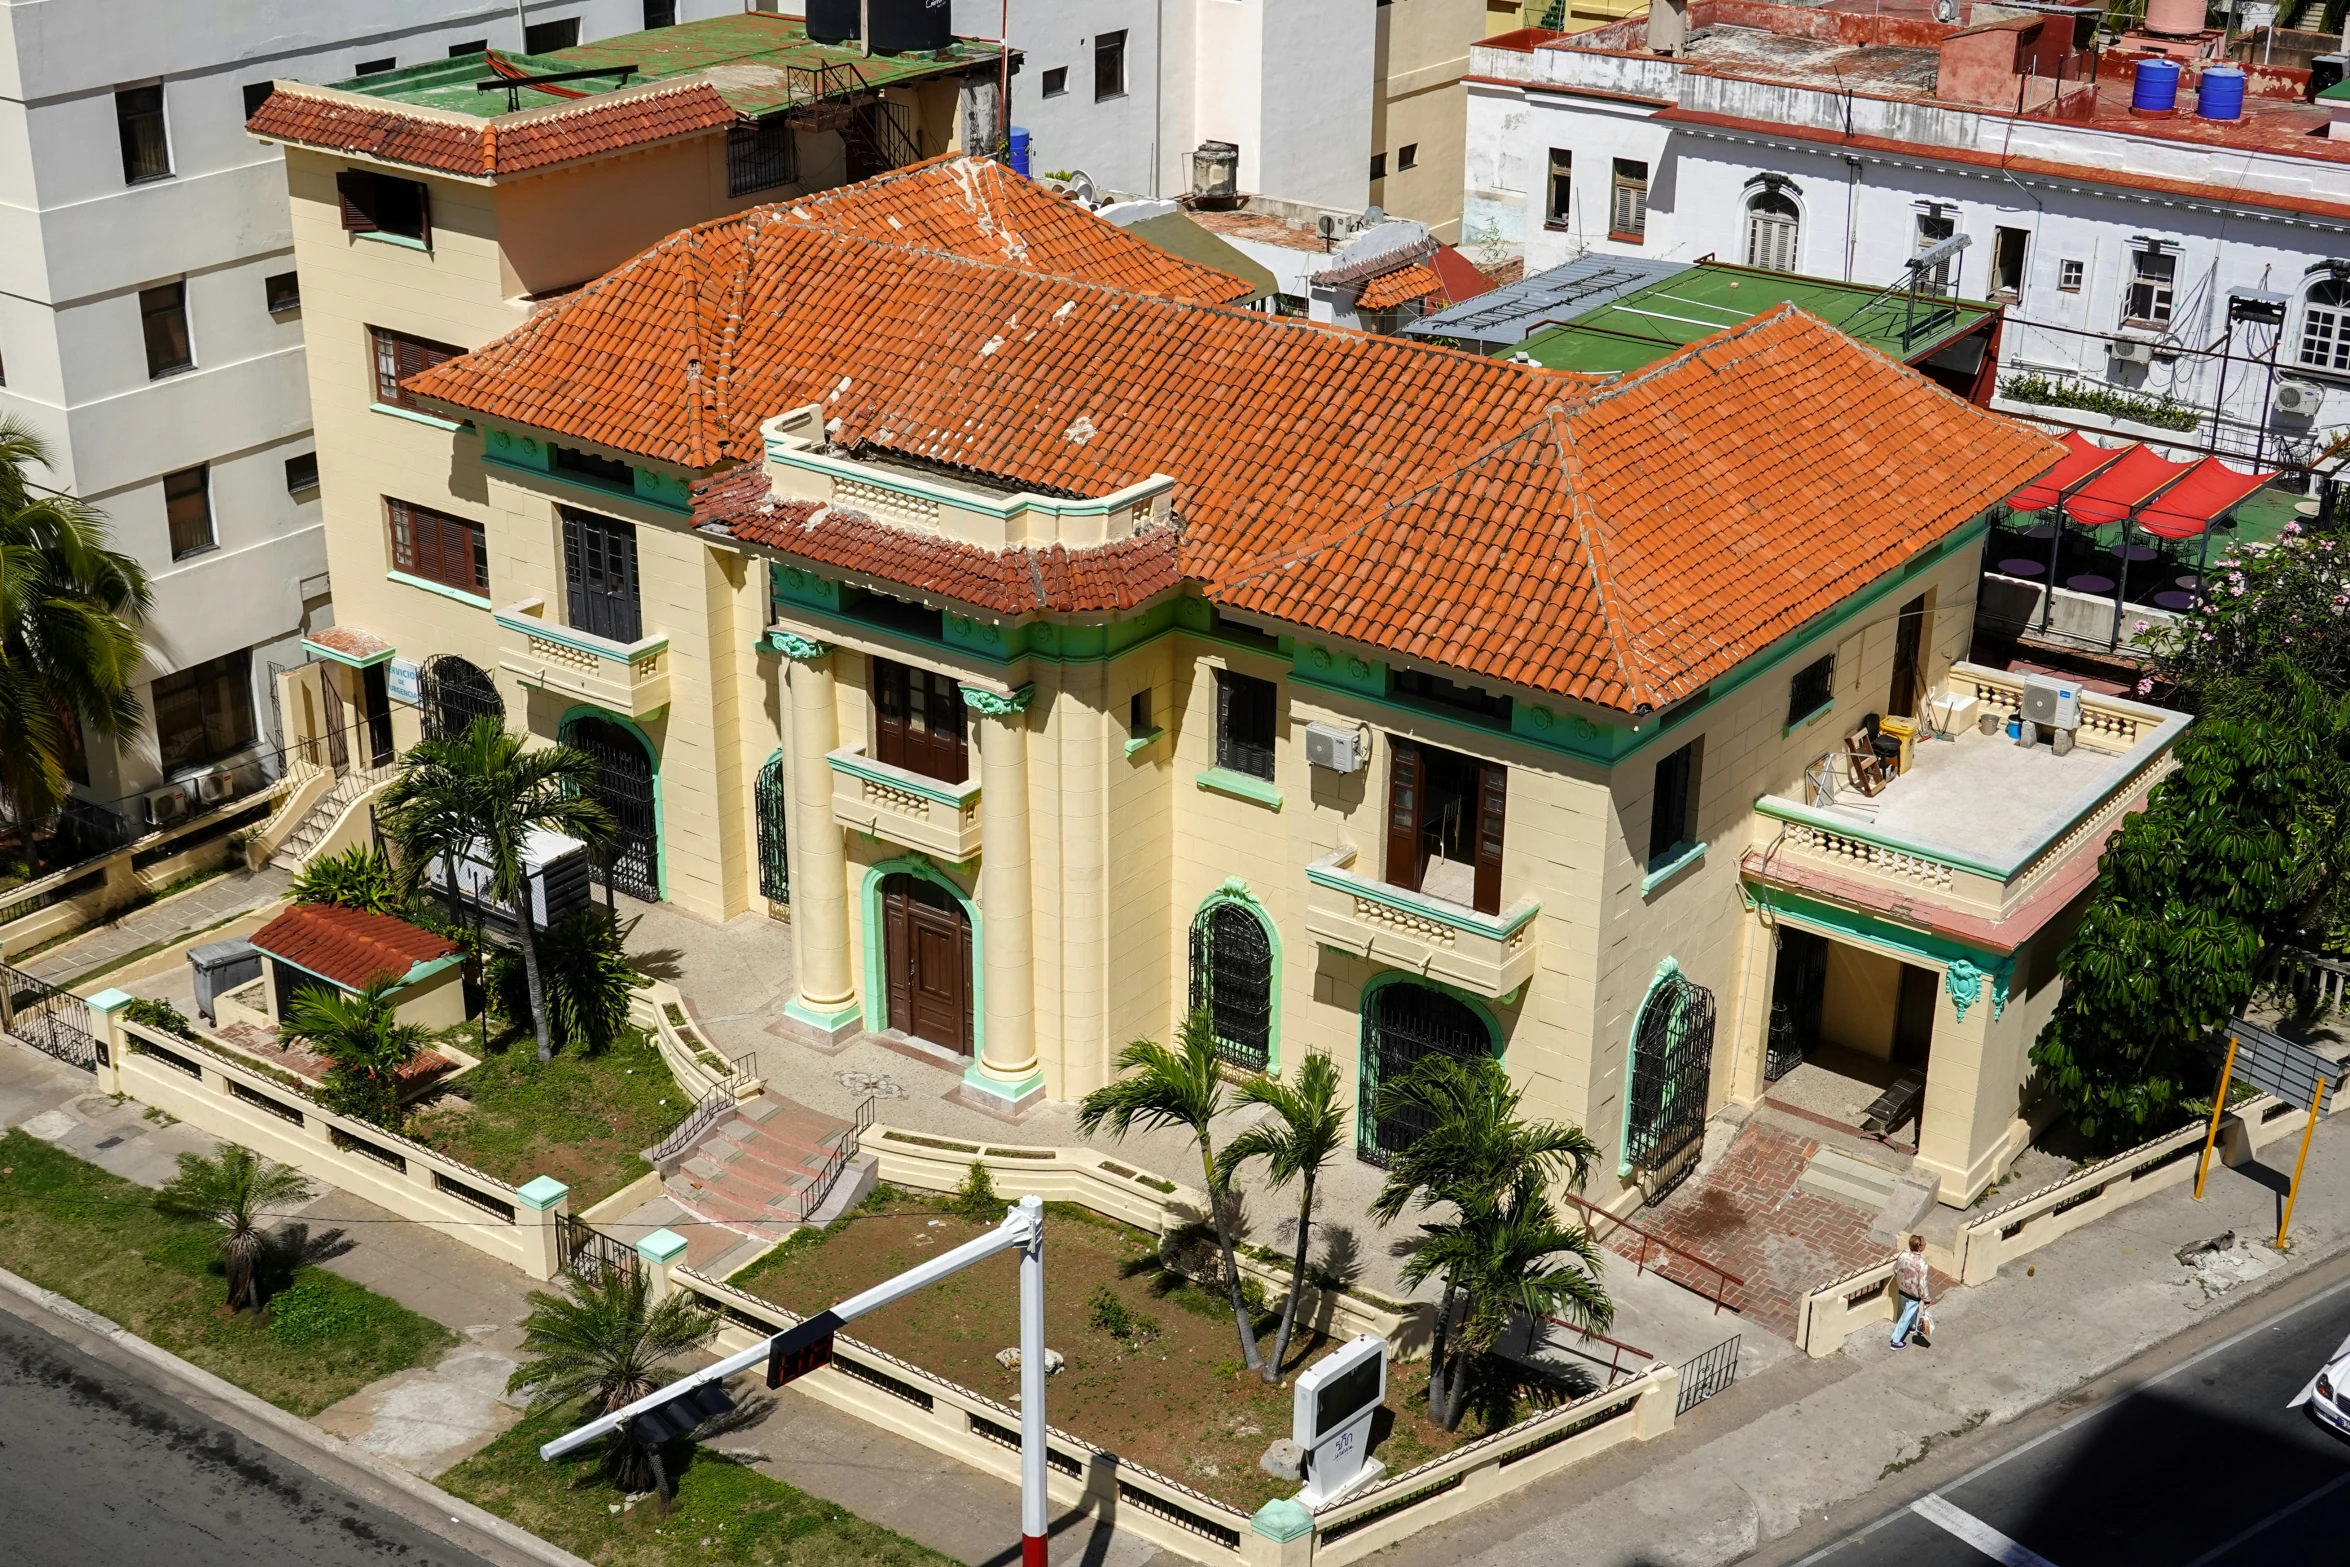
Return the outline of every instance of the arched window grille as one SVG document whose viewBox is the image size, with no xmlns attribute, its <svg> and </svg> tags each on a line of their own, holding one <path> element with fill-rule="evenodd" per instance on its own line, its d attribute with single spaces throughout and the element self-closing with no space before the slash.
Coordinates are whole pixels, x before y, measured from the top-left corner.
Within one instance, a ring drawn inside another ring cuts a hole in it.
<svg viewBox="0 0 2350 1567">
<path fill-rule="evenodd" d="M 2327 277 L 2311 285 L 2304 295 L 2304 307 L 2297 358 L 2301 365 L 2319 369 L 2350 372 L 2350 279 Z"/>
<path fill-rule="evenodd" d="M 1691 982 L 1676 969 L 1657 982 L 1640 1013 L 1632 1044 L 1624 1159 L 1633 1169 L 1674 1174 L 1676 1161 L 1702 1139 L 1706 1117 L 1714 1028 L 1714 1004 L 1712 992 Z"/>
<path fill-rule="evenodd" d="M 1430 986 L 1399 981 L 1379 987 L 1368 1000 L 1363 1012 L 1357 1108 L 1358 1158 L 1383 1167 L 1429 1129 L 1431 1122 L 1416 1110 L 1383 1117 L 1376 1113 L 1379 1087 L 1404 1075 L 1422 1059 L 1439 1053 L 1469 1060 L 1493 1055 L 1493 1035 L 1484 1020 L 1464 1002 Z"/>
<path fill-rule="evenodd" d="M 1269 1064 L 1274 1010 L 1273 959 L 1270 936 L 1260 916 L 1238 901 L 1220 900 L 1201 910 L 1191 928 L 1190 1007 L 1206 1010 L 1218 1053 L 1227 1061 L 1248 1071 L 1264 1071 Z"/>
<path fill-rule="evenodd" d="M 1757 192 L 1747 202 L 1745 262 L 1749 267 L 1782 272 L 1796 271 L 1800 216 L 1796 202 L 1782 191 L 1771 189 Z"/>
</svg>

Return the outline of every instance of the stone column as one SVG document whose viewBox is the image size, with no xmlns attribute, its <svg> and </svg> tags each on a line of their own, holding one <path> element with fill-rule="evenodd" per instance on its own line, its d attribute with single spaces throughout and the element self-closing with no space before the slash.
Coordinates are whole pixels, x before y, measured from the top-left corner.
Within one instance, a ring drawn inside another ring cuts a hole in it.
<svg viewBox="0 0 2350 1567">
<path fill-rule="evenodd" d="M 125 991 L 110 987 L 87 1000 L 93 1037 L 100 1049 L 101 1059 L 96 1069 L 96 1086 L 101 1093 L 122 1093 L 121 1070 L 124 1056 L 129 1048 L 129 1036 L 124 1026 L 123 1008 L 134 998 Z M 0 1014 L 6 1014 L 5 1026 L 12 1031 L 15 1021 L 5 996 L 0 996 Z M 0 992 L 9 989 L 5 982 L 0 982 Z"/>
<path fill-rule="evenodd" d="M 980 734 L 982 792 L 981 805 L 980 945 L 984 954 L 984 1036 L 980 1057 L 965 1074 L 967 1087 L 1015 1103 L 1041 1091 L 1044 1080 L 1035 1045 L 1031 863 L 1025 713 L 1035 693 L 1032 685 L 1007 694 L 972 686 L 961 687 L 967 705 L 986 720 Z"/>
<path fill-rule="evenodd" d="M 830 1039 L 860 1020 L 851 950 L 845 841 L 832 807 L 833 777 L 827 754 L 839 745 L 832 646 L 787 631 L 773 630 L 768 640 L 784 658 L 791 705 L 789 773 L 791 806 L 788 831 L 792 881 L 792 925 L 797 993 L 786 1007 L 786 1014 Z"/>
<path fill-rule="evenodd" d="M 551 1279 L 562 1271 L 560 1232 L 567 1221 L 569 1186 L 542 1174 L 518 1189 L 517 1226 L 524 1236 L 525 1270 L 540 1280 Z"/>
<path fill-rule="evenodd" d="M 664 1227 L 642 1237 L 635 1248 L 649 1280 L 648 1298 L 655 1303 L 679 1289 L 671 1269 L 684 1265 L 688 1244 L 685 1238 Z"/>
</svg>

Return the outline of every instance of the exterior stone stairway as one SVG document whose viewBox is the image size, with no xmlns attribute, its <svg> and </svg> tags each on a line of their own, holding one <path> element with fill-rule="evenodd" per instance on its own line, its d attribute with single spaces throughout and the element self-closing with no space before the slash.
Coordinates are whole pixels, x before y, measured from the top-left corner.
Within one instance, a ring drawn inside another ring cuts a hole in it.
<svg viewBox="0 0 2350 1567">
<path fill-rule="evenodd" d="M 298 870 L 321 840 L 325 838 L 344 810 L 391 775 L 391 769 L 373 770 L 354 768 L 336 781 L 333 788 L 315 804 L 301 822 L 271 857 L 269 865 L 290 871 Z"/>
<path fill-rule="evenodd" d="M 856 1158 L 858 1125 L 825 1116 L 772 1093 L 763 1093 L 718 1116 L 683 1150 L 657 1161 L 669 1197 L 699 1217 L 755 1238 L 774 1241 L 806 1222 L 822 1222 L 870 1190 L 874 1160 Z"/>
</svg>

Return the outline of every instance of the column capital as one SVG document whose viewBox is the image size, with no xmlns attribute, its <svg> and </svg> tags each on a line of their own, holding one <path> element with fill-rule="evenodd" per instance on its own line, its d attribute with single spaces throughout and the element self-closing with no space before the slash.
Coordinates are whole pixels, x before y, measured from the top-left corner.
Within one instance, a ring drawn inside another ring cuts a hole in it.
<svg viewBox="0 0 2350 1567">
<path fill-rule="evenodd" d="M 766 634 L 767 645 L 775 651 L 791 659 L 808 662 L 823 658 L 834 651 L 833 645 L 782 628 L 771 628 Z"/>
<path fill-rule="evenodd" d="M 985 716 L 1004 717 L 1023 712 L 1031 705 L 1035 694 L 1035 684 L 1028 683 L 1006 694 L 986 687 L 966 685 L 960 687 L 964 700 L 969 707 Z"/>
</svg>

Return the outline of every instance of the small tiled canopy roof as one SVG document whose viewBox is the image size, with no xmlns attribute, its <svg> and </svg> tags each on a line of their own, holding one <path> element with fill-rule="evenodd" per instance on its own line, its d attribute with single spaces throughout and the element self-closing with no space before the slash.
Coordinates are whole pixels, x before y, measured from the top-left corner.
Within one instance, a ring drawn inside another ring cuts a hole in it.
<svg viewBox="0 0 2350 1567">
<path fill-rule="evenodd" d="M 1486 679 L 1635 714 L 1677 700 L 1921 552 L 2054 463 L 2063 448 L 2018 422 L 1976 408 L 1792 306 L 1768 313 L 1616 382 L 1514 365 L 1404 341 L 1157 297 L 821 230 L 769 210 L 676 235 L 486 347 L 408 379 L 412 391 L 473 414 L 705 471 L 763 459 L 759 421 L 816 403 L 835 449 L 947 465 L 1047 493 L 1101 496 L 1161 473 L 1174 478 L 1180 571 L 1220 603 Z M 1011 565 L 907 530 L 886 576 L 916 584 L 953 570 L 1000 583 Z M 846 524 L 776 546 L 843 566 L 879 544 Z M 733 525 L 720 507 L 702 525 Z"/>
<path fill-rule="evenodd" d="M 251 937 L 256 949 L 353 990 L 362 989 L 378 977 L 404 978 L 415 965 L 448 957 L 459 950 L 451 941 L 391 916 L 321 904 L 294 904 Z"/>
<path fill-rule="evenodd" d="M 1435 292 L 1443 285 L 1431 267 L 1414 263 L 1373 278 L 1359 293 L 1356 303 L 1361 310 L 1386 310 Z"/>
</svg>

